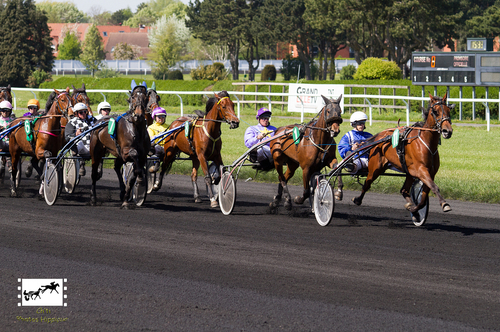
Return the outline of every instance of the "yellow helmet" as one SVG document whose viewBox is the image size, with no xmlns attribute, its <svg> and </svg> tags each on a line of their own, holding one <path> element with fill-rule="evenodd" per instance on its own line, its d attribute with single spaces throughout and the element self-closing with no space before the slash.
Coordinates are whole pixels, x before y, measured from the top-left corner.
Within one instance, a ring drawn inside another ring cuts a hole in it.
<svg viewBox="0 0 500 332">
<path fill-rule="evenodd" d="M 27 107 L 33 106 L 37 106 L 38 109 L 40 109 L 40 104 L 38 100 L 36 99 L 32 99 L 28 101 Z"/>
</svg>

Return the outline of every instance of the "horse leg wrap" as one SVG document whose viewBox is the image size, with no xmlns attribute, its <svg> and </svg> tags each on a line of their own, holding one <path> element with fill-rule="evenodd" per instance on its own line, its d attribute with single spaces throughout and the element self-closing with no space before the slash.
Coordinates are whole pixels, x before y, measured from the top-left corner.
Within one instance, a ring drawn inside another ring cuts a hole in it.
<svg viewBox="0 0 500 332">
<path fill-rule="evenodd" d="M 341 201 L 342 201 L 343 197 L 343 191 L 340 189 L 339 189 L 335 191 L 334 196 L 336 200 Z"/>
<path fill-rule="evenodd" d="M 49 158 L 52 157 L 52 153 L 50 152 L 51 151 L 45 150 L 43 154 L 45 158 Z"/>
</svg>

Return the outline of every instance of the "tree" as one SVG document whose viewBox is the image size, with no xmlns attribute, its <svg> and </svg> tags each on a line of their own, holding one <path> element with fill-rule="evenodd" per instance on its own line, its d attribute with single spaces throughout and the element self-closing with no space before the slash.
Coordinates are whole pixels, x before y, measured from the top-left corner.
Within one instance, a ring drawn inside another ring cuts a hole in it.
<svg viewBox="0 0 500 332">
<path fill-rule="evenodd" d="M 114 25 L 120 25 L 127 20 L 133 16 L 133 14 L 129 7 L 125 9 L 121 9 L 115 12 L 111 15 L 111 18 L 110 23 Z"/>
<path fill-rule="evenodd" d="M 182 50 L 182 44 L 184 44 L 179 37 L 180 35 L 176 29 L 178 21 L 174 16 L 168 18 L 164 16 L 153 25 L 151 30 L 148 33 L 151 51 L 148 56 L 151 61 L 157 69 L 163 72 L 166 72 L 179 61 Z"/>
<path fill-rule="evenodd" d="M 141 54 L 141 50 L 140 46 L 134 45 L 130 45 L 126 43 L 118 43 L 114 48 L 113 55 L 113 59 L 118 60 L 133 60 L 135 59 Z"/>
<path fill-rule="evenodd" d="M 466 21 L 466 25 L 468 34 L 468 37 L 495 37 L 500 35 L 500 1 L 497 0 L 494 5 L 488 8 L 480 15 L 475 16 Z"/>
<path fill-rule="evenodd" d="M 102 67 L 102 62 L 105 58 L 105 53 L 103 49 L 103 41 L 97 28 L 96 25 L 91 25 L 86 35 L 84 42 L 83 51 L 80 56 L 80 60 L 87 70 L 91 71 L 93 77 L 95 72 L 95 71 Z"/>
<path fill-rule="evenodd" d="M 229 51 L 229 55 L 232 71 L 232 76 L 234 80 L 238 80 L 239 62 L 239 55 L 242 36 L 242 25 L 240 25 L 240 21 L 245 19 L 244 9 L 246 8 L 246 0 L 205 0 L 202 2 L 195 0 L 194 3 L 190 1 L 187 11 L 186 25 L 191 31 L 194 37 L 203 40 L 206 44 L 223 45 L 227 45 Z"/>
<path fill-rule="evenodd" d="M 82 51 L 80 43 L 78 38 L 75 33 L 70 32 L 65 35 L 63 42 L 59 45 L 58 52 L 58 59 L 63 60 L 78 60 Z"/>
<path fill-rule="evenodd" d="M 80 11 L 74 3 L 70 2 L 60 2 L 47 0 L 45 1 L 37 2 L 37 9 L 45 11 L 48 18 L 48 22 L 53 23 L 85 23 L 89 21 L 88 16 L 84 12 Z"/>
<path fill-rule="evenodd" d="M 50 33 L 47 23 L 47 17 L 43 12 L 37 11 L 35 4 L 30 0 L 6 0 L 0 8 L 0 19 L 2 23 L 0 26 L 0 85 L 5 86 L 9 84 L 20 87 L 25 86 L 28 78 L 35 69 L 39 69 L 48 72 L 52 71 L 53 61 Z"/>
</svg>

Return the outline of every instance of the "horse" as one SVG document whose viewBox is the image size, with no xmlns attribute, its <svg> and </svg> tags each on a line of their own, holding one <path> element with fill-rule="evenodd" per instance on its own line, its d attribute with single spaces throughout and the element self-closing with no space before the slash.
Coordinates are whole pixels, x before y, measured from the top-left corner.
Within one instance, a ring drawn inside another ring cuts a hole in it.
<svg viewBox="0 0 500 332">
<path fill-rule="evenodd" d="M 147 107 L 146 116 L 147 124 L 149 127 L 152 123 L 153 125 L 153 120 L 154 120 L 151 115 L 153 110 L 158 107 L 159 107 L 159 103 L 161 100 L 160 96 L 156 93 L 156 90 L 155 83 L 153 83 L 152 87 L 148 89 L 147 94 Z"/>
<path fill-rule="evenodd" d="M 75 88 L 73 84 L 72 86 L 73 90 L 71 96 L 73 104 L 74 105 L 75 105 L 80 102 L 85 104 L 87 107 L 88 111 L 91 116 L 93 115 L 90 105 L 90 100 L 86 92 L 86 88 L 84 83 L 82 83 L 82 87 L 80 88 Z M 68 115 L 71 117 L 74 115 L 72 113 Z"/>
<path fill-rule="evenodd" d="M 36 298 L 37 297 L 41 299 L 40 292 L 42 289 L 40 288 L 36 291 L 31 291 L 27 292 L 26 289 L 23 294 L 25 295 L 25 300 L 28 301 L 31 299 L 31 300 L 35 300 Z"/>
<path fill-rule="evenodd" d="M 6 87 L 0 87 L 0 102 L 5 100 L 10 102 L 12 105 L 12 97 L 11 90 L 11 86 L 10 84 Z"/>
<path fill-rule="evenodd" d="M 90 153 L 92 160 L 92 176 L 91 199 L 91 205 L 96 205 L 96 183 L 100 178 L 99 166 L 107 153 L 111 153 L 115 158 L 114 169 L 119 181 L 120 189 L 120 200 L 122 200 L 121 208 L 127 209 L 130 208 L 129 201 L 132 189 L 137 179 L 137 182 L 146 181 L 145 174 L 145 167 L 147 159 L 147 154 L 150 148 L 150 140 L 146 128 L 146 121 L 145 116 L 147 104 L 147 92 L 145 86 L 139 85 L 133 88 L 128 99 L 129 105 L 129 110 L 124 114 L 117 118 L 115 139 L 114 140 L 108 132 L 108 127 L 97 129 L 92 132 L 90 146 Z M 122 166 L 128 161 L 133 162 L 134 172 L 125 185 L 122 177 L 121 170 Z M 104 121 L 110 118 L 106 117 L 99 121 Z"/>
<path fill-rule="evenodd" d="M 63 118 L 67 117 L 73 106 L 69 93 L 69 87 L 63 92 L 54 89 L 56 97 L 48 113 L 36 120 L 32 129 L 32 134 L 33 138 L 30 143 L 27 138 L 27 135 L 23 126 L 17 128 L 10 133 L 9 138 L 9 150 L 12 160 L 11 187 L 11 196 L 16 197 L 17 193 L 16 181 L 18 162 L 22 152 L 26 153 L 38 160 L 32 164 L 40 176 L 47 157 L 56 156 L 62 145 L 62 141 L 61 137 L 62 133 L 61 124 Z M 11 123 L 11 127 L 17 126 L 17 124 L 26 120 L 26 118 L 18 118 Z"/>
<path fill-rule="evenodd" d="M 291 198 L 288 190 L 287 183 L 294 174 L 299 165 L 303 171 L 303 186 L 304 188 L 302 196 L 295 197 L 294 202 L 301 205 L 310 195 L 310 181 L 313 174 L 321 171 L 322 168 L 327 165 L 332 168 L 338 163 L 335 154 L 335 137 L 340 133 L 340 125 L 343 121 L 341 117 L 342 111 L 340 107 L 341 96 L 337 99 L 329 99 L 322 95 L 325 105 L 314 119 L 302 127 L 302 138 L 299 144 L 294 144 L 294 139 L 291 134 L 285 135 L 275 139 L 271 143 L 271 152 L 279 178 L 278 193 L 270 204 L 270 207 L 274 208 L 278 206 L 282 198 L 283 188 L 285 192 L 285 208 L 292 209 Z M 294 125 L 281 127 L 276 130 L 275 136 L 279 136 L 283 133 L 292 133 Z M 283 165 L 287 163 L 287 170 L 283 174 Z"/>
<path fill-rule="evenodd" d="M 45 288 L 42 290 L 42 294 L 46 291 L 50 289 L 50 293 L 52 293 L 54 291 L 59 294 L 56 288 L 61 286 L 57 283 L 53 281 L 48 285 L 41 286 Z"/>
<path fill-rule="evenodd" d="M 447 106 L 447 92 L 443 98 L 430 95 L 430 103 L 427 109 L 423 111 L 424 123 L 417 123 L 411 127 L 404 128 L 404 136 L 399 145 L 399 154 L 397 148 L 393 148 L 390 140 L 386 140 L 370 149 L 368 168 L 368 173 L 360 195 L 351 200 L 357 205 L 361 205 L 364 196 L 375 179 L 391 166 L 406 174 L 406 179 L 400 192 L 406 201 L 405 208 L 414 214 L 425 206 L 426 198 L 431 189 L 438 198 L 443 212 L 451 211 L 450 205 L 444 200 L 434 179 L 440 165 L 440 160 L 438 150 L 441 135 L 445 140 L 451 138 L 453 131 L 450 112 L 454 105 Z M 417 206 L 412 201 L 410 195 L 410 188 L 416 177 L 424 183 L 421 200 Z M 365 145 L 392 136 L 396 129 L 389 129 L 375 135 L 368 140 Z"/>
<path fill-rule="evenodd" d="M 231 129 L 238 128 L 240 121 L 234 112 L 234 104 L 229 97 L 228 91 L 222 91 L 207 101 L 205 114 L 201 114 L 195 119 L 187 117 L 180 117 L 173 121 L 169 128 L 175 128 L 184 125 L 188 125 L 189 137 L 186 137 L 185 130 L 175 132 L 167 137 L 164 145 L 165 153 L 163 162 L 160 174 L 154 185 L 153 190 L 158 191 L 161 187 L 164 174 L 170 170 L 172 164 L 179 152 L 182 152 L 188 155 L 192 161 L 192 168 L 191 177 L 194 193 L 194 198 L 196 203 L 200 203 L 199 192 L 197 184 L 197 171 L 200 165 L 205 175 L 205 182 L 208 188 L 212 208 L 218 206 L 216 198 L 212 190 L 212 180 L 209 171 L 208 161 L 213 161 L 218 169 L 223 165 L 221 153 L 222 144 L 221 137 L 221 122 L 225 122 L 229 124 Z"/>
</svg>

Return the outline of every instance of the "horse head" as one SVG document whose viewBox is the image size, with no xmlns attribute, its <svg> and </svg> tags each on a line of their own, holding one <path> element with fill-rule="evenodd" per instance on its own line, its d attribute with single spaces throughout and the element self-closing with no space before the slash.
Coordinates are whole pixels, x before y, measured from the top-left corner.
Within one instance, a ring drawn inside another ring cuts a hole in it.
<svg viewBox="0 0 500 332">
<path fill-rule="evenodd" d="M 72 93 L 71 97 L 73 105 L 75 105 L 80 102 L 85 104 L 90 114 L 92 115 L 92 111 L 90 105 L 90 100 L 86 93 L 86 88 L 84 83 L 82 83 L 82 88 L 77 89 L 72 85 L 73 92 Z M 70 116 L 73 115 L 71 112 Z"/>
<path fill-rule="evenodd" d="M 426 120 L 426 126 L 436 130 L 446 139 L 451 138 L 453 131 L 450 114 L 455 105 L 454 104 L 447 106 L 447 94 L 446 92 L 443 98 L 435 96 L 429 94 L 430 98 L 430 103 L 428 109 L 424 112 L 424 116 Z M 428 115 L 432 115 L 431 117 Z"/>
<path fill-rule="evenodd" d="M 11 104 L 12 102 L 11 86 L 10 84 L 6 87 L 0 87 L 0 101 L 4 101 L 5 100 L 10 102 Z"/>
<path fill-rule="evenodd" d="M 325 105 L 323 109 L 323 115 L 326 125 L 329 130 L 332 137 L 336 137 L 340 132 L 340 125 L 343 121 L 342 116 L 341 118 L 342 111 L 340 107 L 340 102 L 342 98 L 342 94 L 338 99 L 329 99 L 322 95 Z"/>
<path fill-rule="evenodd" d="M 147 88 L 142 85 L 136 85 L 130 93 L 130 97 L 128 98 L 129 106 L 129 113 L 132 114 L 133 118 L 135 121 L 140 118 L 145 118 L 146 114 L 147 102 Z"/>
<path fill-rule="evenodd" d="M 238 128 L 240 120 L 237 117 L 234 111 L 234 104 L 229 97 L 228 91 L 222 91 L 218 94 L 214 94 L 217 102 L 213 106 L 217 108 L 218 116 L 217 114 L 217 119 L 222 119 L 226 121 L 230 125 L 230 129 Z M 206 107 L 208 108 L 209 103 Z"/>
<path fill-rule="evenodd" d="M 153 87 L 147 90 L 147 103 L 146 116 L 148 123 L 149 126 L 153 123 L 153 119 L 151 115 L 153 110 L 158 107 L 159 107 L 159 103 L 161 100 L 160 96 L 159 96 L 154 88 L 155 86 L 153 82 Z"/>
<path fill-rule="evenodd" d="M 55 96 L 49 111 L 46 113 L 49 115 L 62 115 L 66 117 L 73 112 L 73 105 L 71 96 L 69 94 L 70 90 L 68 86 L 65 91 L 59 91 L 54 88 L 54 96 Z"/>
</svg>

